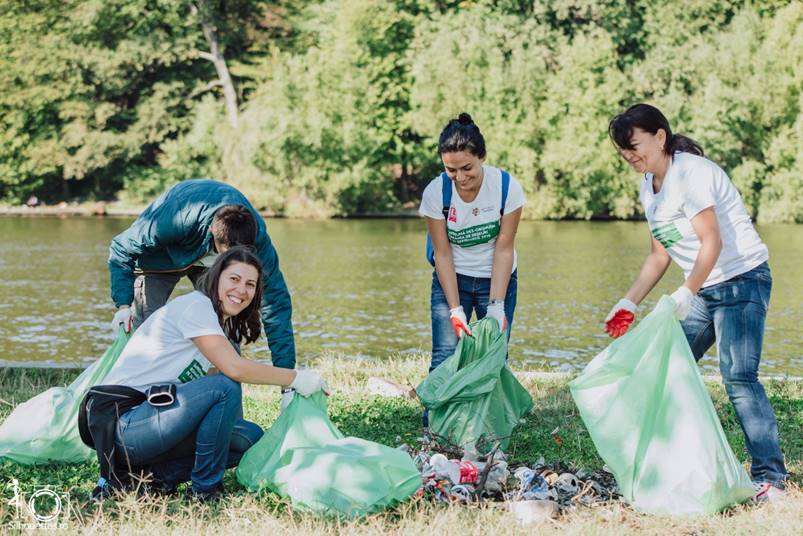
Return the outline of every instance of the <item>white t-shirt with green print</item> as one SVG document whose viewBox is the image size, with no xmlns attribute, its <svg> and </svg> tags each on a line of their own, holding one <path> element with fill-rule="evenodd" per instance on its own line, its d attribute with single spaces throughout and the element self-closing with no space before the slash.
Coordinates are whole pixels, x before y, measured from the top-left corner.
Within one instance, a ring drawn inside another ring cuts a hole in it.
<svg viewBox="0 0 803 536">
<path fill-rule="evenodd" d="M 209 298 L 197 290 L 176 298 L 154 312 L 135 332 L 125 347 L 113 368 L 102 383 L 108 385 L 125 385 L 144 391 L 151 385 L 171 383 L 182 384 L 205 375 L 211 365 L 191 339 L 198 336 L 211 335 L 225 336 Z"/>
<path fill-rule="evenodd" d="M 476 198 L 470 203 L 465 202 L 459 197 L 453 182 L 451 201 L 447 223 L 447 230 L 452 249 L 455 271 L 466 276 L 491 278 L 494 251 L 501 224 L 502 179 L 500 169 L 491 166 L 483 165 L 483 180 Z M 444 220 L 441 179 L 438 175 L 425 189 L 419 211 L 421 215 L 435 219 Z M 523 206 L 526 200 L 521 186 L 515 178 L 511 175 L 504 214 L 508 214 Z M 512 270 L 516 270 L 517 257 L 514 249 L 514 260 Z"/>
<path fill-rule="evenodd" d="M 680 267 L 688 279 L 698 254 L 701 244 L 691 224 L 691 220 L 704 209 L 713 207 L 717 217 L 722 243 L 722 249 L 716 264 L 703 285 L 705 287 L 727 280 L 750 270 L 768 260 L 768 251 L 755 229 L 739 193 L 725 172 L 713 162 L 705 158 L 687 153 L 675 153 L 659 192 L 654 194 L 652 184 L 653 174 L 646 173 L 641 186 L 640 197 L 652 235 L 664 246 L 671 257 Z"/>
</svg>

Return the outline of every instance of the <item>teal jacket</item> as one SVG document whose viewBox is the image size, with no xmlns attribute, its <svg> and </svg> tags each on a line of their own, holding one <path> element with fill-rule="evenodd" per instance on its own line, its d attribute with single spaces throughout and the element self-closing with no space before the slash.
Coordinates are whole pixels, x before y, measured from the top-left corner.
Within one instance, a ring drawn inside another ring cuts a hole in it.
<svg viewBox="0 0 803 536">
<path fill-rule="evenodd" d="M 186 180 L 169 189 L 144 210 L 131 226 L 112 240 L 108 264 L 111 281 L 111 295 L 116 307 L 133 303 L 135 270 L 150 271 L 178 271 L 188 268 L 209 252 L 213 244 L 210 228 L 215 213 L 222 205 L 235 204 L 244 206 L 253 213 L 257 223 L 256 252 L 263 264 L 264 275 L 263 280 L 264 287 L 261 317 L 274 365 L 292 369 L 295 365 L 295 350 L 291 317 L 292 311 L 290 296 L 279 266 L 278 256 L 269 238 L 264 221 L 241 192 L 229 185 L 208 179 Z"/>
</svg>

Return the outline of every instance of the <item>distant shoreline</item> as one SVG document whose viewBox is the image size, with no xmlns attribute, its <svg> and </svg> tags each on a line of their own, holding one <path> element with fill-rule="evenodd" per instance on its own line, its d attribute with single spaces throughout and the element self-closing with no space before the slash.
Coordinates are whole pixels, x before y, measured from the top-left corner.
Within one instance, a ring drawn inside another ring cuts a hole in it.
<svg viewBox="0 0 803 536">
<path fill-rule="evenodd" d="M 0 216 L 15 217 L 127 217 L 136 218 L 145 207 L 121 208 L 98 203 L 96 204 L 68 204 L 37 207 L 17 206 L 0 206 Z M 356 219 L 367 218 L 394 219 L 416 219 L 420 217 L 416 209 L 404 209 L 399 211 L 376 213 L 363 213 L 331 218 L 332 219 Z M 265 218 L 285 218 L 285 215 L 260 211 L 260 215 Z"/>
</svg>

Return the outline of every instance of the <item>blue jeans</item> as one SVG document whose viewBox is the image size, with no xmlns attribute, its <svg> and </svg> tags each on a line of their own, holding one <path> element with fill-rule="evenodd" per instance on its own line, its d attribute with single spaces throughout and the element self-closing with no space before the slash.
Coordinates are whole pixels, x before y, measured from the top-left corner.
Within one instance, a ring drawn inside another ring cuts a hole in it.
<svg viewBox="0 0 803 536">
<path fill-rule="evenodd" d="M 246 450 L 260 439 L 263 433 L 260 426 L 242 419 L 242 393 L 240 384 L 221 374 L 213 374 L 177 386 L 175 403 L 165 407 L 155 407 L 146 402 L 121 415 L 118 421 L 115 438 L 118 456 L 132 465 L 150 465 L 156 477 L 170 487 L 187 480 L 191 480 L 193 489 L 198 493 L 214 489 L 222 480 L 225 469 L 236 465 Z"/>
<path fill-rule="evenodd" d="M 766 261 L 754 269 L 723 282 L 702 289 L 694 299 L 688 317 L 681 323 L 694 356 L 698 361 L 716 341 L 720 369 L 724 384 L 745 436 L 747 450 L 752 457 L 751 476 L 757 482 L 766 481 L 782 487 L 787 474 L 779 444 L 779 436 L 775 414 L 763 387 L 758 379 L 765 320 L 772 286 L 772 279 L 769 267 Z"/>
<path fill-rule="evenodd" d="M 458 339 L 450 319 L 449 308 L 444 291 L 438 279 L 436 272 L 433 272 L 431 294 L 432 348 L 432 353 L 430 373 L 447 358 L 453 354 L 458 343 Z M 473 277 L 456 273 L 460 304 L 463 308 L 469 321 L 474 311 L 478 319 L 485 318 L 492 279 Z M 517 295 L 517 270 L 511 274 L 505 298 L 505 313 L 508 325 L 507 337 L 509 341 L 515 311 Z"/>
</svg>

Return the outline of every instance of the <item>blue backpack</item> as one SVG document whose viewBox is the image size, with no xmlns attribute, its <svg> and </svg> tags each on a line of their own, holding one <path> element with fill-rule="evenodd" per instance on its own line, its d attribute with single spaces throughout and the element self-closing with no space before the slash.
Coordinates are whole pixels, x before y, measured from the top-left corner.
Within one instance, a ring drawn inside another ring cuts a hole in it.
<svg viewBox="0 0 803 536">
<path fill-rule="evenodd" d="M 444 223 L 446 224 L 451 203 L 452 189 L 452 182 L 445 171 L 440 176 L 442 184 L 442 211 L 444 218 Z M 502 178 L 502 200 L 500 214 L 503 215 L 509 188 L 510 180 L 510 176 L 508 172 L 500 169 Z M 435 266 L 434 253 L 434 245 L 433 247 L 431 236 L 428 231 L 426 245 L 426 258 L 430 265 Z"/>
</svg>

